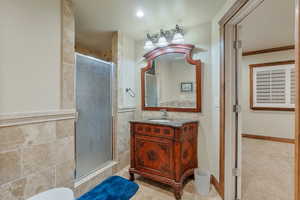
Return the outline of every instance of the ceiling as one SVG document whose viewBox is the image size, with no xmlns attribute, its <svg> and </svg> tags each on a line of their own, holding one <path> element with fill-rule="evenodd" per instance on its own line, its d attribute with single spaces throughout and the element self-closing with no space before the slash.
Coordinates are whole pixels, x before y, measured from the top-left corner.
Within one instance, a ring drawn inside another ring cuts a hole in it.
<svg viewBox="0 0 300 200">
<path fill-rule="evenodd" d="M 241 23 L 242 27 L 242 31 L 241 38 L 243 42 L 243 51 L 250 51 L 285 46 L 294 44 L 294 25 L 295 7 L 294 0 L 266 0 L 247 17 Z"/>
<path fill-rule="evenodd" d="M 210 21 L 226 1 L 227 0 L 87 0 L 74 0 L 75 6 L 76 36 L 77 43 L 86 48 L 90 48 L 93 50 L 104 50 L 110 48 L 112 32 L 119 30 L 130 36 L 136 40 L 140 40 L 144 39 L 146 33 L 150 32 L 158 32 L 161 28 L 165 29 L 174 28 L 176 24 L 181 25 L 186 28 L 191 27 Z M 141 9 L 145 15 L 143 18 L 136 17 L 136 12 Z"/>
</svg>

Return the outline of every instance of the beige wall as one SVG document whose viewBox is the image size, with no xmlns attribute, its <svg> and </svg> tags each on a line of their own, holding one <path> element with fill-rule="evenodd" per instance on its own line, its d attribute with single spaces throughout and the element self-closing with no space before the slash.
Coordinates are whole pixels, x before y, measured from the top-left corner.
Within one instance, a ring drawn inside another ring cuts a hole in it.
<svg viewBox="0 0 300 200">
<path fill-rule="evenodd" d="M 60 105 L 60 75 L 61 53 L 61 0 L 42 1 L 36 0 L 2 0 L 0 8 L 0 88 L 1 93 L 0 104 L 0 113 L 36 111 L 58 109 Z"/>
<path fill-rule="evenodd" d="M 255 111 L 250 109 L 250 96 L 249 65 L 252 64 L 274 62 L 290 60 L 294 60 L 294 49 L 289 51 L 285 51 L 263 54 L 254 55 L 250 56 L 244 56 L 242 60 L 242 80 L 243 84 L 242 103 L 242 133 L 258 135 L 278 137 L 285 138 L 294 138 L 294 112 L 282 111 Z"/>
</svg>

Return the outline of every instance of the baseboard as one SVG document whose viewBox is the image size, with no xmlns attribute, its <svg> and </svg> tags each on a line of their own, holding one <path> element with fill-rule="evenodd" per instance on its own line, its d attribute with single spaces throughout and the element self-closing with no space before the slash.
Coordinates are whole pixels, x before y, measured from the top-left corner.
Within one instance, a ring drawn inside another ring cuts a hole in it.
<svg viewBox="0 0 300 200">
<path fill-rule="evenodd" d="M 215 176 L 211 175 L 211 183 L 215 188 L 221 197 L 224 198 L 224 192 L 222 187 L 218 181 Z"/>
<path fill-rule="evenodd" d="M 265 136 L 250 134 L 242 134 L 242 137 L 247 138 L 255 139 L 264 140 L 279 142 L 286 143 L 295 144 L 295 139 L 284 138 L 274 137 L 269 136 Z"/>
</svg>

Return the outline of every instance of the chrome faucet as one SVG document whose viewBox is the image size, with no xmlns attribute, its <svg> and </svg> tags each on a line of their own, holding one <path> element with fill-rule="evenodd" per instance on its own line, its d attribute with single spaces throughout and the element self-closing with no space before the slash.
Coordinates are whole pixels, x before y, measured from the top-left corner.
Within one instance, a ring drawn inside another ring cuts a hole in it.
<svg viewBox="0 0 300 200">
<path fill-rule="evenodd" d="M 167 119 L 168 118 L 168 114 L 166 109 L 162 109 L 160 110 L 162 113 L 162 119 Z"/>
</svg>

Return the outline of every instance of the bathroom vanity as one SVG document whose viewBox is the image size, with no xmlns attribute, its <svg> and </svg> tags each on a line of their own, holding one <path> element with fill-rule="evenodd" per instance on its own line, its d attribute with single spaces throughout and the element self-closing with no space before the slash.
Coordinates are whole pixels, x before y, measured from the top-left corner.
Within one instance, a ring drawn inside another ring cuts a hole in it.
<svg viewBox="0 0 300 200">
<path fill-rule="evenodd" d="M 198 121 L 194 120 L 166 120 L 158 119 L 156 120 L 139 120 L 131 121 L 131 166 L 129 170 L 131 180 L 134 180 L 134 174 L 138 174 L 158 182 L 169 185 L 173 187 L 176 199 L 181 199 L 183 183 L 185 179 L 194 174 L 194 169 L 197 168 L 198 163 L 197 158 L 197 145 Z"/>
<path fill-rule="evenodd" d="M 134 174 L 138 174 L 158 182 L 169 185 L 173 187 L 176 199 L 181 199 L 183 184 L 186 178 L 194 174 L 194 169 L 198 167 L 197 154 L 197 150 L 198 120 L 167 120 L 168 116 L 168 112 L 175 112 L 196 113 L 201 112 L 201 60 L 195 60 L 192 53 L 195 48 L 194 45 L 186 44 L 171 44 L 167 46 L 156 48 L 143 56 L 147 61 L 147 66 L 141 69 L 141 100 L 143 112 L 152 111 L 164 111 L 160 119 L 139 120 L 131 121 L 131 166 L 129 170 L 131 180 L 134 180 Z M 148 113 L 151 115 L 155 113 Z"/>
</svg>

